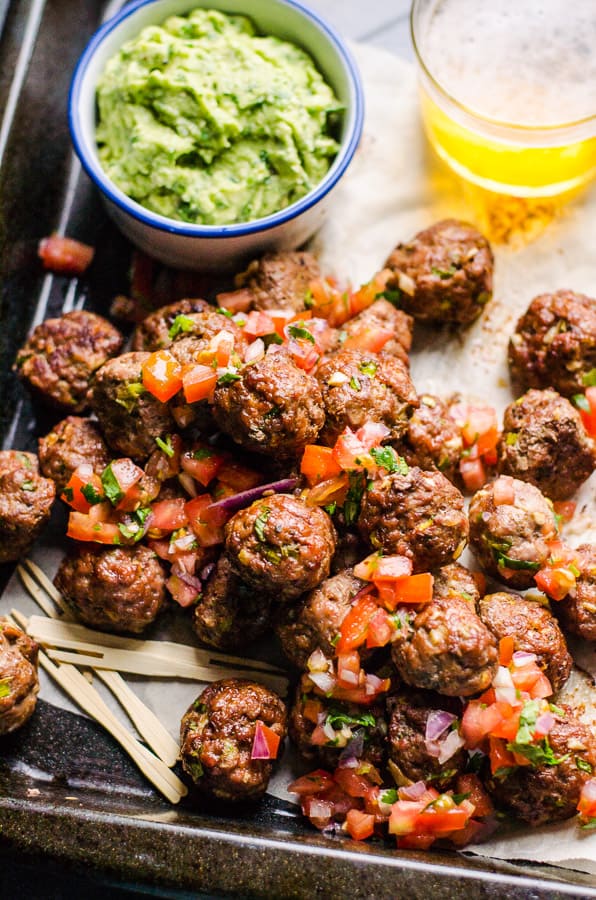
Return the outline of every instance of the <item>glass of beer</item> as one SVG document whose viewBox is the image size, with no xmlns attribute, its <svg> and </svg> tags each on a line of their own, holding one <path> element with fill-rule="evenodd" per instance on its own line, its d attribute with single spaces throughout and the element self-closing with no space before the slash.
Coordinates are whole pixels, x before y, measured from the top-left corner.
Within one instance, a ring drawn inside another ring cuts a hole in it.
<svg viewBox="0 0 596 900">
<path fill-rule="evenodd" d="M 411 12 L 412 37 L 419 64 L 422 116 L 430 142 L 442 159 L 460 176 L 489 191 L 524 198 L 552 197 L 580 188 L 596 174 L 596 0 L 414 0 Z"/>
</svg>

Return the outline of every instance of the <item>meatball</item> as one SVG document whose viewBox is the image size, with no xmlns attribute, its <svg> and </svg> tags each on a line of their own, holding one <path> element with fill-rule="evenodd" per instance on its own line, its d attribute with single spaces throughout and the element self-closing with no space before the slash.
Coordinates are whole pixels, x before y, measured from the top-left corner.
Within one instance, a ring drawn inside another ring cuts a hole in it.
<svg viewBox="0 0 596 900">
<path fill-rule="evenodd" d="M 90 464 L 94 472 L 100 474 L 110 461 L 110 454 L 103 438 L 94 422 L 89 419 L 74 416 L 70 416 L 56 424 L 51 432 L 44 437 L 40 438 L 38 443 L 40 468 L 44 476 L 52 479 L 55 483 L 58 494 L 62 493 L 72 474 L 81 464 Z"/>
<path fill-rule="evenodd" d="M 151 354 L 140 352 L 130 352 L 110 360 L 96 372 L 91 389 L 91 405 L 110 447 L 116 452 L 142 462 L 156 449 L 156 438 L 164 438 L 174 425 L 167 406 L 143 388 L 142 380 L 142 366 Z"/>
<path fill-rule="evenodd" d="M 17 560 L 26 553 L 49 518 L 56 493 L 54 481 L 40 476 L 37 456 L 33 454 L 14 450 L 0 451 L 0 563 Z"/>
<path fill-rule="evenodd" d="M 286 309 L 298 312 L 304 310 L 308 299 L 310 282 L 319 278 L 321 274 L 318 262 L 310 252 L 291 252 L 269 253 L 259 259 L 252 261 L 245 272 L 239 274 L 235 279 L 237 287 L 249 289 L 253 296 L 253 305 L 256 310 Z"/>
<path fill-rule="evenodd" d="M 588 544 L 582 544 L 577 548 L 575 563 L 579 572 L 575 585 L 563 600 L 556 602 L 554 608 L 561 623 L 566 630 L 590 642 L 596 642 L 596 547 Z"/>
<path fill-rule="evenodd" d="M 367 335 L 380 329 L 390 335 L 382 347 L 382 352 L 395 357 L 409 367 L 409 353 L 411 348 L 412 338 L 413 318 L 382 297 L 374 302 L 351 319 L 343 324 L 337 335 L 337 341 L 335 349 L 340 349 L 343 344 L 358 346 L 359 341 L 365 339 Z"/>
<path fill-rule="evenodd" d="M 407 430 L 409 417 L 418 403 L 417 395 L 406 367 L 396 358 L 382 354 L 378 355 L 357 350 L 343 349 L 333 355 L 319 366 L 316 377 L 320 387 L 325 411 L 325 423 L 318 439 L 331 447 L 347 426 L 355 431 L 369 421 L 381 423 L 390 430 L 386 440 L 396 440 Z"/>
<path fill-rule="evenodd" d="M 485 596 L 480 602 L 479 613 L 482 620 L 495 636 L 498 641 L 505 637 L 514 637 L 514 651 L 522 651 L 535 654 L 537 663 L 548 678 L 555 693 L 561 689 L 569 677 L 573 663 L 572 658 L 568 651 L 565 639 L 554 617 L 548 608 L 537 601 L 511 594 L 501 592 Z"/>
<path fill-rule="evenodd" d="M 512 381 L 519 393 L 529 388 L 553 388 L 563 395 L 569 397 L 586 389 L 584 379 L 596 366 L 596 300 L 581 294 L 566 290 L 539 295 L 530 304 L 526 312 L 519 320 L 509 343 L 508 362 Z"/>
<path fill-rule="evenodd" d="M 546 562 L 550 554 L 549 543 L 557 538 L 557 525 L 552 505 L 534 485 L 506 476 L 500 476 L 497 480 L 479 490 L 472 498 L 469 509 L 470 529 L 470 546 L 480 566 L 487 573 L 511 586 L 522 590 L 534 586 L 534 575 Z"/>
<path fill-rule="evenodd" d="M 387 724 L 383 704 L 379 702 L 364 706 L 310 694 L 304 684 L 299 684 L 289 718 L 289 734 L 300 755 L 310 763 L 332 770 L 338 766 L 342 755 L 369 762 L 378 767 L 383 764 L 386 753 Z M 317 744 L 312 741 L 313 734 L 318 727 Z"/>
<path fill-rule="evenodd" d="M 198 299 L 183 299 L 159 308 L 147 316 L 136 328 L 132 337 L 131 349 L 135 351 L 146 351 L 151 352 L 169 347 L 174 338 L 170 336 L 170 330 L 177 316 L 187 317 L 195 313 L 201 313 L 214 310 L 206 300 Z M 187 324 L 182 319 L 182 325 Z"/>
<path fill-rule="evenodd" d="M 433 573 L 433 597 L 448 600 L 453 597 L 458 597 L 470 602 L 476 608 L 480 599 L 480 594 L 478 583 L 479 575 L 473 573 L 463 566 L 455 562 L 444 566 Z"/>
<path fill-rule="evenodd" d="M 17 356 L 15 367 L 18 373 L 38 395 L 56 407 L 73 412 L 81 412 L 88 407 L 87 391 L 92 374 L 121 349 L 123 338 L 119 331 L 103 317 L 83 310 L 68 313 L 58 318 L 49 319 L 37 326 Z"/>
<path fill-rule="evenodd" d="M 358 527 L 362 536 L 372 547 L 385 553 L 402 555 L 412 559 L 414 572 L 423 572 L 438 568 L 458 557 L 466 543 L 468 532 L 463 496 L 439 471 L 431 472 L 413 466 L 406 474 L 394 473 L 372 483 L 364 495 L 358 520 Z"/>
<path fill-rule="evenodd" d="M 53 582 L 80 621 L 87 625 L 111 632 L 140 633 L 154 621 L 165 600 L 165 574 L 161 564 L 154 553 L 147 546 L 137 545 L 128 547 L 79 545 L 74 553 L 63 560 Z"/>
<path fill-rule="evenodd" d="M 239 511 L 230 519 L 225 528 L 225 547 L 233 569 L 239 577 L 254 588 L 272 594 L 277 602 L 286 602 L 313 588 L 329 575 L 331 559 L 335 550 L 336 534 L 330 518 L 321 508 L 307 506 L 303 501 L 289 495 L 275 494 L 257 501 L 247 508 Z"/>
<path fill-rule="evenodd" d="M 504 425 L 498 448 L 498 469 L 501 474 L 506 474 L 535 485 L 547 496 L 554 500 L 568 499 L 591 474 L 596 464 L 596 445 L 586 432 L 579 414 L 569 401 L 552 390 L 531 390 L 508 406 L 504 414 Z"/>
<path fill-rule="evenodd" d="M 448 218 L 418 233 L 408 244 L 399 244 L 389 256 L 386 266 L 394 272 L 387 284 L 387 288 L 400 290 L 400 306 L 416 319 L 433 323 L 453 323 L 468 325 L 480 315 L 492 294 L 493 272 L 493 254 L 487 239 L 471 225 Z"/>
<path fill-rule="evenodd" d="M 193 627 L 199 639 L 210 646 L 224 650 L 229 650 L 241 647 L 263 635 L 270 625 L 272 599 L 262 592 L 257 593 L 234 574 L 228 558 L 223 554 L 218 561 L 204 588 L 199 600 L 193 611 Z"/>
<path fill-rule="evenodd" d="M 266 759 L 250 759 L 257 725 L 264 725 L 284 740 L 287 728 L 287 715 L 284 703 L 274 692 L 255 682 L 242 679 L 227 679 L 210 683 L 183 716 L 181 726 L 181 756 L 183 769 L 188 773 L 201 792 L 224 801 L 256 800 L 266 792 L 274 761 Z"/>
<path fill-rule="evenodd" d="M 23 725 L 34 712 L 39 686 L 37 667 L 38 645 L 21 630 L 9 622 L 6 618 L 0 617 L 0 701 L 0 735 L 10 733 Z"/>
<path fill-rule="evenodd" d="M 365 582 L 355 577 L 349 568 L 327 579 L 303 598 L 298 605 L 284 609 L 275 629 L 285 654 L 297 668 L 304 669 L 311 654 L 318 648 L 327 656 L 334 656 L 335 646 L 342 622 L 351 608 L 354 597 L 365 586 Z"/>
<path fill-rule="evenodd" d="M 469 602 L 459 597 L 434 599 L 414 612 L 406 614 L 392 646 L 392 659 L 403 681 L 415 687 L 433 690 L 448 696 L 470 696 L 483 691 L 489 687 L 498 667 L 497 641 L 480 619 Z"/>
<path fill-rule="evenodd" d="M 254 364 L 245 366 L 239 379 L 231 383 L 220 384 L 215 388 L 213 414 L 219 427 L 245 449 L 281 459 L 296 459 L 307 444 L 315 442 L 325 420 L 325 416 L 321 392 L 315 378 L 296 366 L 288 354 L 282 351 L 268 354 Z"/>
<path fill-rule="evenodd" d="M 449 413 L 449 405 L 436 396 L 426 394 L 419 397 L 419 407 L 413 413 L 409 421 L 405 442 L 407 459 L 412 459 L 413 463 L 423 469 L 438 469 L 451 481 L 455 480 L 463 449 L 463 442 L 460 429 Z"/>
<path fill-rule="evenodd" d="M 461 702 L 454 698 L 442 697 L 434 692 L 408 689 L 390 696 L 387 701 L 389 717 L 389 765 L 394 776 L 414 782 L 425 781 L 441 792 L 454 787 L 456 777 L 464 773 L 467 763 L 467 753 L 460 746 L 452 750 L 445 741 L 453 731 L 462 712 Z M 428 722 L 440 722 L 439 712 L 447 713 L 454 717 L 450 723 L 448 718 L 444 732 L 436 739 L 426 738 Z"/>
<path fill-rule="evenodd" d="M 197 363 L 200 352 L 209 348 L 211 340 L 222 332 L 230 333 L 234 338 L 234 349 L 242 354 L 247 343 L 242 329 L 231 319 L 209 306 L 207 310 L 183 316 L 184 327 L 171 343 L 169 347 L 170 352 L 183 366 Z"/>
<path fill-rule="evenodd" d="M 548 735 L 548 743 L 558 763 L 516 767 L 503 777 L 493 776 L 486 784 L 496 803 L 509 809 L 521 820 L 535 826 L 566 819 L 575 815 L 581 789 L 591 772 L 596 770 L 596 740 L 588 727 L 580 723 L 568 708 L 563 707 L 563 715 L 555 714 L 555 723 Z"/>
</svg>

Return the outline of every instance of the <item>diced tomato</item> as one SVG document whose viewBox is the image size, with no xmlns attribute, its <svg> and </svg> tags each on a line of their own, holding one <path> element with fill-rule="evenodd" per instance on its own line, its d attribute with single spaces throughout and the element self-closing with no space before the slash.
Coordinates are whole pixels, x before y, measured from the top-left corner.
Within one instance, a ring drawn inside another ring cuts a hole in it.
<svg viewBox="0 0 596 900">
<path fill-rule="evenodd" d="M 508 741 L 514 741 L 518 730 L 520 717 L 523 706 L 521 702 L 513 706 L 503 701 L 497 701 L 494 705 L 496 710 L 501 714 L 501 721 L 492 728 L 491 732 L 492 736 L 502 738 Z"/>
<path fill-rule="evenodd" d="M 235 338 L 231 332 L 222 329 L 220 332 L 212 337 L 207 347 L 200 351 L 197 358 L 197 362 L 212 367 L 225 367 L 229 365 L 234 349 Z"/>
<path fill-rule="evenodd" d="M 247 466 L 232 459 L 225 457 L 218 471 L 218 480 L 234 488 L 236 492 L 241 492 L 252 488 L 263 483 L 263 474 L 252 469 Z"/>
<path fill-rule="evenodd" d="M 534 661 L 523 666 L 512 665 L 510 669 L 513 682 L 517 689 L 529 693 L 532 699 L 542 699 L 552 695 L 553 691 L 549 680 L 539 668 Z"/>
<path fill-rule="evenodd" d="M 256 721 L 255 736 L 253 746 L 253 754 L 254 752 L 254 744 L 260 741 L 266 745 L 268 756 L 252 756 L 252 758 L 262 758 L 275 759 L 278 754 L 280 742 L 280 737 L 277 733 L 260 721 Z"/>
<path fill-rule="evenodd" d="M 335 477 L 341 473 L 341 469 L 334 456 L 332 448 L 316 445 L 307 445 L 304 450 L 301 462 L 300 471 L 304 475 L 311 486 Z"/>
<path fill-rule="evenodd" d="M 383 441 L 389 436 L 390 432 L 387 426 L 379 422 L 368 421 L 356 431 L 356 436 L 364 448 L 368 450 L 381 445 Z"/>
<path fill-rule="evenodd" d="M 495 449 L 499 437 L 496 413 L 495 409 L 487 405 L 478 405 L 462 403 L 451 406 L 450 415 L 460 427 L 464 442 L 467 447 L 476 446 L 478 455 L 482 456 Z"/>
<path fill-rule="evenodd" d="M 200 364 L 196 364 L 189 367 L 183 371 L 182 384 L 186 401 L 190 403 L 211 399 L 217 383 L 217 372 L 211 367 Z"/>
<path fill-rule="evenodd" d="M 124 542 L 117 524 L 108 522 L 99 521 L 91 515 L 77 512 L 70 512 L 67 531 L 67 536 L 76 540 L 87 542 L 95 542 L 105 544 L 118 544 Z"/>
<path fill-rule="evenodd" d="M 338 437 L 333 449 L 333 457 L 342 470 L 353 470 L 360 471 L 373 468 L 375 464 L 367 449 L 363 445 L 354 432 L 347 426 L 343 433 Z"/>
<path fill-rule="evenodd" d="M 376 602 L 369 594 L 360 598 L 352 607 L 343 620 L 340 630 L 340 639 L 336 648 L 338 654 L 343 654 L 358 647 L 366 641 L 368 625 L 378 607 Z"/>
<path fill-rule="evenodd" d="M 579 410 L 582 421 L 589 435 L 596 438 L 596 387 L 588 387 L 585 392 L 585 396 L 589 409 L 585 410 L 580 407 Z"/>
<path fill-rule="evenodd" d="M 484 788 L 478 776 L 471 773 L 458 776 L 457 782 L 457 793 L 462 794 L 468 794 L 467 800 L 474 806 L 474 816 L 482 818 L 491 815 L 494 809 L 493 804 L 490 797 Z"/>
<path fill-rule="evenodd" d="M 185 510 L 189 525 L 196 537 L 200 546 L 205 547 L 214 546 L 223 542 L 224 537 L 222 520 L 216 522 L 212 510 L 213 502 L 209 494 L 203 494 L 186 503 Z"/>
<path fill-rule="evenodd" d="M 321 354 L 314 344 L 305 340 L 298 340 L 292 339 L 287 344 L 288 350 L 296 366 L 301 369 L 308 372 L 312 370 L 317 363 Z"/>
<path fill-rule="evenodd" d="M 166 586 L 175 601 L 183 608 L 187 608 L 195 603 L 200 593 L 200 589 L 186 582 L 176 574 L 172 574 L 166 581 Z"/>
<path fill-rule="evenodd" d="M 309 284 L 310 302 L 311 308 L 316 311 L 316 315 L 324 317 L 333 326 L 341 325 L 351 317 L 351 312 L 349 291 L 339 289 L 330 278 L 313 280 Z"/>
<path fill-rule="evenodd" d="M 302 707 L 302 714 L 305 719 L 317 725 L 319 716 L 323 711 L 323 706 L 320 700 L 312 698 L 307 700 Z"/>
<path fill-rule="evenodd" d="M 483 741 L 502 721 L 502 714 L 495 703 L 487 706 L 480 700 L 471 700 L 466 706 L 462 720 L 461 732 L 468 749 L 476 749 Z"/>
<path fill-rule="evenodd" d="M 378 608 L 372 617 L 369 623 L 366 641 L 366 648 L 382 647 L 389 643 L 395 634 L 397 626 L 388 614 L 384 608 Z"/>
<path fill-rule="evenodd" d="M 359 685 L 360 680 L 361 670 L 361 663 L 359 655 L 357 651 L 344 652 L 339 654 L 337 664 L 337 680 L 340 686 L 346 687 L 350 689 Z"/>
<path fill-rule="evenodd" d="M 252 339 L 265 335 L 268 335 L 276 332 L 276 326 L 274 320 L 267 312 L 253 310 L 247 316 L 243 328 L 245 335 Z"/>
<path fill-rule="evenodd" d="M 511 477 L 503 475 L 496 479 L 492 486 L 493 488 L 493 501 L 496 506 L 501 505 L 513 505 L 515 501 L 515 494 L 514 481 Z"/>
<path fill-rule="evenodd" d="M 192 448 L 184 453 L 181 458 L 181 468 L 205 487 L 217 476 L 226 458 L 221 453 L 217 453 L 213 448 L 206 444 L 196 443 Z"/>
<path fill-rule="evenodd" d="M 415 801 L 399 800 L 392 804 L 391 812 L 388 825 L 389 833 L 400 836 L 413 833 L 416 828 L 416 824 L 418 817 L 427 804 L 427 800 Z"/>
<path fill-rule="evenodd" d="M 93 497 L 94 495 L 103 498 L 103 487 L 100 477 L 93 472 L 93 467 L 89 464 L 82 464 L 75 469 L 71 476 L 61 496 L 63 500 L 75 510 L 81 513 L 88 513 L 91 507 L 96 504 L 90 502 L 84 494 L 82 489 L 87 489 L 89 496 Z"/>
<path fill-rule="evenodd" d="M 385 290 L 388 280 L 392 274 L 389 269 L 384 269 L 379 272 L 368 282 L 360 286 L 359 289 L 351 293 L 349 297 L 350 313 L 350 318 L 352 318 L 365 309 L 371 306 L 381 293 Z"/>
<path fill-rule="evenodd" d="M 144 477 L 144 471 L 133 463 L 131 459 L 127 458 L 113 460 L 110 464 L 110 469 L 113 476 L 117 482 L 122 495 L 116 504 L 116 508 L 125 511 L 132 511 L 138 506 L 139 498 L 139 492 L 134 490 L 138 483 Z"/>
<path fill-rule="evenodd" d="M 596 818 L 596 777 L 592 777 L 585 782 L 582 787 L 577 808 L 581 818 L 585 821 Z"/>
<path fill-rule="evenodd" d="M 348 336 L 342 345 L 342 349 L 355 349 L 372 353 L 379 353 L 392 337 L 394 337 L 394 333 L 392 329 L 376 324 L 364 325 L 356 330 Z"/>
<path fill-rule="evenodd" d="M 470 457 L 460 460 L 459 467 L 460 473 L 466 490 L 470 492 L 475 492 L 481 488 L 486 483 L 487 477 L 483 462 L 480 458 L 474 459 Z"/>
<path fill-rule="evenodd" d="M 505 768 L 511 768 L 516 766 L 516 762 L 513 754 L 506 749 L 506 744 L 504 740 L 499 738 L 489 737 L 489 755 L 492 775 L 499 770 Z"/>
<path fill-rule="evenodd" d="M 368 796 L 373 786 L 369 780 L 363 775 L 358 773 L 356 769 L 348 767 L 338 767 L 334 774 L 334 780 L 342 789 L 347 795 L 353 798 L 364 798 Z"/>
<path fill-rule="evenodd" d="M 434 834 L 422 833 L 411 833 L 397 837 L 397 845 L 399 849 L 427 850 L 436 840 Z"/>
<path fill-rule="evenodd" d="M 152 505 L 152 516 L 150 528 L 150 532 L 153 536 L 156 532 L 171 532 L 183 527 L 188 524 L 188 518 L 185 508 L 185 500 L 182 498 L 176 498 L 159 501 Z"/>
<path fill-rule="evenodd" d="M 182 366 L 178 361 L 167 349 L 154 351 L 142 366 L 142 382 L 147 391 L 164 403 L 171 399 L 182 388 Z"/>
<path fill-rule="evenodd" d="M 549 596 L 553 601 L 562 601 L 567 595 L 576 586 L 576 577 L 573 571 L 566 567 L 548 567 L 543 568 L 534 575 L 534 579 L 538 588 Z"/>
<path fill-rule="evenodd" d="M 416 575 L 412 575 L 390 581 L 375 581 L 379 596 L 384 606 L 393 611 L 400 604 L 423 604 L 432 601 L 433 585 L 434 579 L 430 573 L 421 573 Z"/>
<path fill-rule="evenodd" d="M 416 822 L 416 829 L 423 833 L 433 834 L 437 836 L 462 829 L 466 824 L 471 814 L 466 810 L 459 807 L 455 807 L 451 809 L 439 810 L 432 809 L 421 812 L 418 816 Z"/>
<path fill-rule="evenodd" d="M 76 240 L 56 234 L 53 234 L 40 240 L 38 247 L 38 256 L 42 261 L 45 269 L 61 274 L 78 276 L 84 273 L 92 261 L 94 254 L 94 248 Z"/>
<path fill-rule="evenodd" d="M 233 314 L 246 312 L 250 309 L 254 302 L 254 294 L 249 288 L 242 288 L 231 292 L 225 292 L 217 294 L 216 298 L 218 306 L 223 309 L 227 310 Z"/>
<path fill-rule="evenodd" d="M 375 824 L 375 815 L 368 814 L 356 809 L 352 809 L 348 811 L 346 818 L 346 829 L 351 838 L 355 840 L 364 840 L 373 835 Z"/>
<path fill-rule="evenodd" d="M 378 563 L 374 572 L 371 579 L 375 582 L 391 582 L 411 576 L 412 570 L 412 562 L 409 558 L 398 555 L 378 557 Z"/>
<path fill-rule="evenodd" d="M 319 769 L 300 777 L 291 783 L 287 789 L 289 793 L 294 793 L 300 796 L 315 795 L 331 788 L 334 783 L 332 774 L 323 769 Z"/>
<path fill-rule="evenodd" d="M 553 502 L 553 508 L 555 513 L 562 521 L 567 523 L 571 521 L 575 513 L 578 504 L 574 501 L 568 500 L 561 500 Z"/>
<path fill-rule="evenodd" d="M 499 640 L 499 663 L 501 666 L 508 667 L 511 662 L 515 645 L 514 639 L 512 635 L 507 635 Z"/>
</svg>

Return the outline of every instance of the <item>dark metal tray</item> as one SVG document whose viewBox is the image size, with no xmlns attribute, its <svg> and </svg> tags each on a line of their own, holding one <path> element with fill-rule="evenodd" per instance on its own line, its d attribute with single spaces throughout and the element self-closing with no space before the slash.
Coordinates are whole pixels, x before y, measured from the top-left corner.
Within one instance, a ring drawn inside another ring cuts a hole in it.
<svg viewBox="0 0 596 900">
<path fill-rule="evenodd" d="M 242 896 L 292 897 L 457 898 L 596 897 L 589 875 L 542 866 L 512 865 L 436 852 L 397 852 L 387 844 L 362 844 L 320 836 L 296 817 L 284 803 L 268 797 L 257 809 L 237 808 L 230 811 L 185 802 L 173 809 L 152 790 L 112 739 L 91 721 L 40 701 L 36 715 L 21 731 L 0 741 L 0 827 L 2 852 L 73 866 L 106 878 L 126 879 L 172 896 L 169 888 Z M 4 114 L 0 131 L 0 434 L 5 446 L 35 449 L 36 437 L 49 429 L 50 421 L 34 407 L 10 371 L 15 352 L 33 323 L 81 304 L 105 313 L 112 297 L 125 288 L 131 249 L 108 221 L 95 194 L 72 160 L 67 130 L 66 97 L 72 68 L 86 41 L 101 19 L 106 4 L 93 0 L 0 0 L 0 109 Z M 83 282 L 44 275 L 36 256 L 38 238 L 58 229 L 95 245 L 98 252 L 88 278 Z M 0 567 L 0 591 L 11 574 L 10 567 Z M 48 896 L 41 884 L 37 896 Z"/>
</svg>

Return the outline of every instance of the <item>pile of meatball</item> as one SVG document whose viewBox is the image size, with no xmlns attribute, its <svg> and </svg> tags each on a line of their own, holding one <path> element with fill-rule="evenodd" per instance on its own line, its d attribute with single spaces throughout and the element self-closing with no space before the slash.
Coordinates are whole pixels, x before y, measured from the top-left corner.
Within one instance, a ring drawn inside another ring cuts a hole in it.
<svg viewBox="0 0 596 900">
<path fill-rule="evenodd" d="M 358 753 L 402 785 L 423 780 L 448 791 L 469 765 L 469 754 L 461 749 L 443 765 L 429 752 L 425 735 L 429 714 L 439 710 L 461 715 L 464 701 L 486 691 L 497 672 L 499 640 L 512 637 L 515 651 L 533 653 L 556 692 L 566 683 L 572 664 L 564 633 L 596 640 L 596 547 L 579 547 L 577 585 L 561 603 L 516 594 L 534 585 L 534 574 L 546 563 L 559 530 L 552 502 L 570 498 L 596 467 L 596 450 L 571 399 L 596 369 L 596 301 L 566 290 L 534 299 L 510 340 L 509 363 L 517 398 L 505 411 L 496 464 L 466 509 L 458 464 L 466 453 L 459 425 L 449 413 L 454 398 L 418 395 L 408 369 L 415 322 L 465 328 L 483 312 L 492 295 L 493 256 L 486 238 L 469 224 L 446 219 L 398 245 L 388 257 L 386 288 L 372 304 L 334 330 L 329 347 L 312 370 L 300 369 L 285 348 L 272 344 L 261 358 L 240 367 L 238 377 L 218 384 L 211 402 L 188 404 L 178 395 L 165 404 L 139 387 L 141 367 L 152 351 L 167 348 L 181 364 L 192 363 L 217 333 L 229 331 L 241 356 L 248 346 L 239 316 L 224 315 L 203 299 L 183 299 L 153 311 L 134 331 L 128 351 L 118 330 L 101 316 L 80 310 L 40 324 L 17 355 L 16 372 L 44 403 L 65 415 L 39 443 L 39 455 L 10 451 L 0 454 L 0 561 L 15 560 L 27 552 L 76 467 L 87 462 L 98 475 L 112 458 L 125 456 L 146 468 L 159 442 L 179 433 L 186 448 L 199 436 L 217 446 L 221 440 L 261 471 L 263 484 L 290 475 L 299 480 L 292 493 L 268 493 L 235 512 L 225 524 L 224 541 L 200 560 L 200 593 L 190 612 L 198 640 L 218 649 L 238 650 L 273 629 L 299 683 L 289 709 L 271 690 L 240 678 L 211 683 L 182 719 L 182 765 L 200 792 L 227 801 L 259 798 L 266 790 L 274 760 L 253 758 L 251 751 L 259 721 L 283 740 L 287 731 L 306 763 L 335 768 L 343 751 L 341 739 L 312 744 L 313 723 L 303 711 L 311 695 L 353 723 L 368 711 Z M 367 707 L 326 697 L 307 678 L 313 653 L 332 660 L 341 627 L 364 584 L 354 573 L 354 566 L 374 551 L 408 558 L 413 572 L 434 574 L 432 601 L 402 610 L 401 626 L 390 646 L 361 652 L 366 670 L 390 681 L 390 690 Z M 79 619 L 95 628 L 134 634 L 145 630 L 167 604 L 167 565 L 144 542 L 113 547 L 78 541 L 61 564 L 55 582 Z M 484 783 L 498 806 L 534 825 L 572 816 L 588 770 L 596 766 L 596 738 L 565 706 L 549 738 L 561 764 L 524 767 Z M 306 445 L 332 446 L 346 429 L 355 431 L 369 423 L 385 425 L 385 440 L 407 464 L 370 481 L 341 505 L 309 505 L 299 464 Z M 307 310 L 311 282 L 322 277 L 316 260 L 308 253 L 270 254 L 252 263 L 236 282 L 246 310 Z M 4 625 L 1 632 L 0 677 L 11 680 L 16 652 L 33 666 L 34 650 Z M 0 728 L 15 727 L 32 709 L 23 699 L 23 684 L 34 698 L 36 680 L 22 676 L 8 710 L 0 697 Z M 393 334 L 378 353 L 344 346 L 347 337 L 380 325 Z M 480 571 L 492 580 L 489 594 L 482 579 L 456 562 L 468 542 Z M 178 479 L 161 482 L 156 498 L 185 496 Z M 172 337 L 171 325 L 182 314 L 191 325 Z"/>
</svg>

